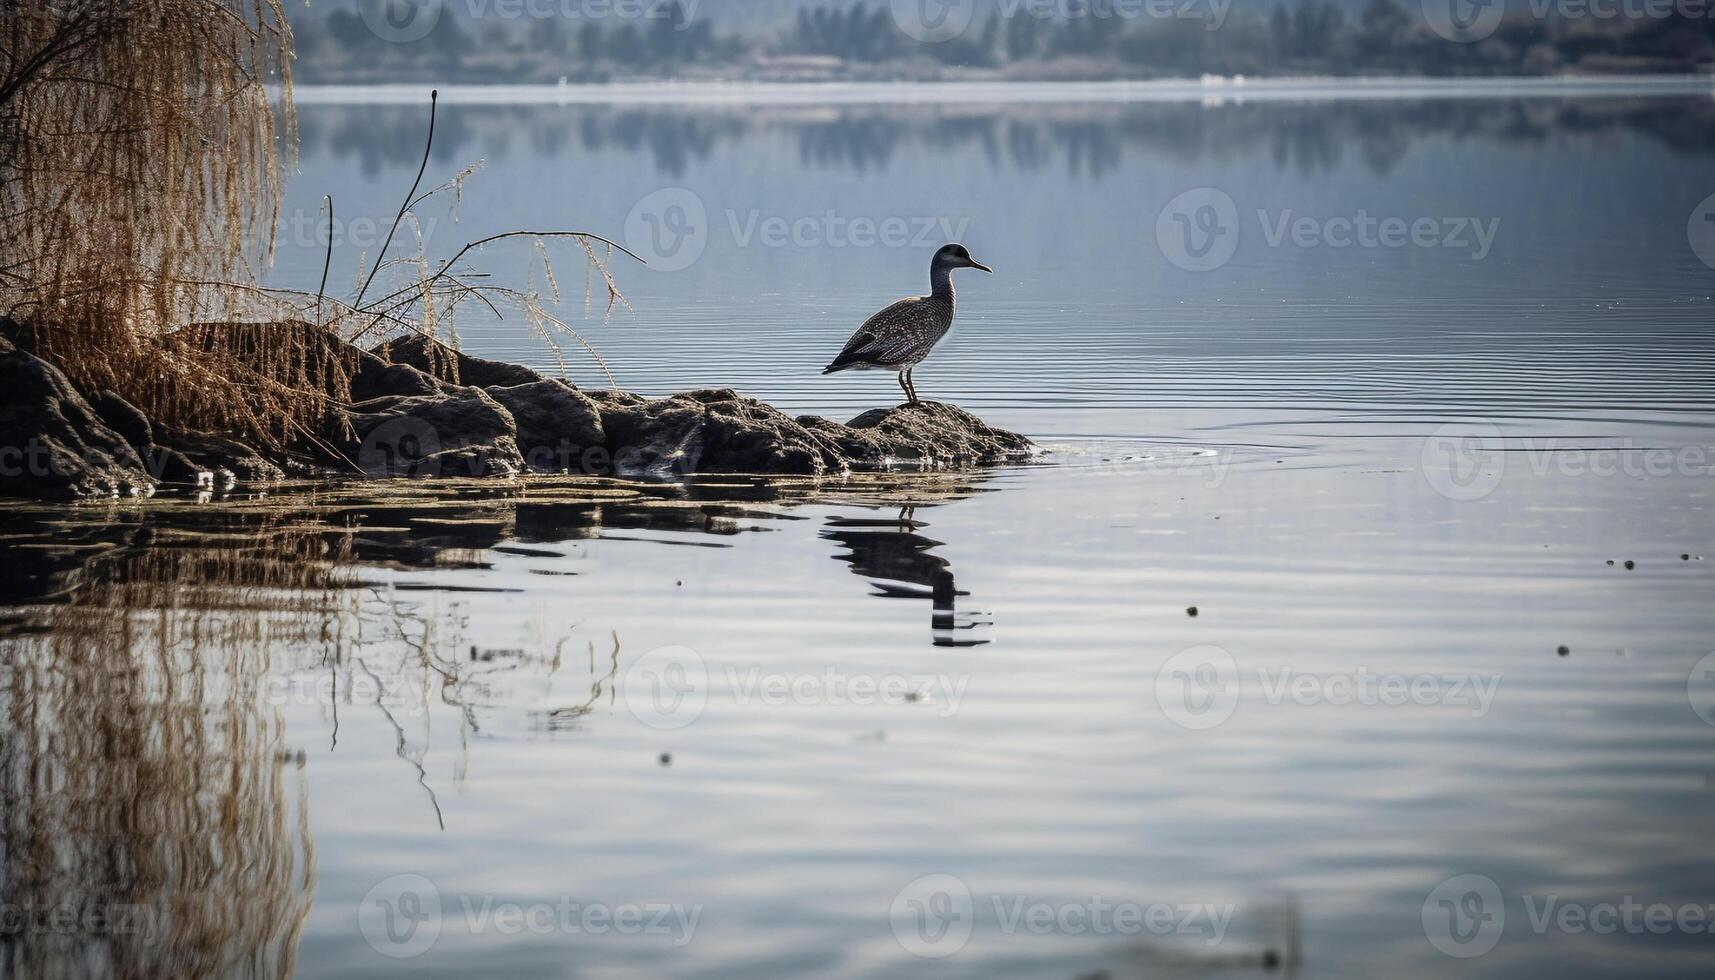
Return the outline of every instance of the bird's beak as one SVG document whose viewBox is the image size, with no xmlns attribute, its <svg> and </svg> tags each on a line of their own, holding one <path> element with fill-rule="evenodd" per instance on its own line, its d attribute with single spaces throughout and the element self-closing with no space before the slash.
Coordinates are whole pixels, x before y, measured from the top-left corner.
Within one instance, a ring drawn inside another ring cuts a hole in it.
<svg viewBox="0 0 1715 980">
<path fill-rule="evenodd" d="M 992 274 L 993 270 L 989 267 L 972 259 L 970 262 L 970 267 Z"/>
</svg>

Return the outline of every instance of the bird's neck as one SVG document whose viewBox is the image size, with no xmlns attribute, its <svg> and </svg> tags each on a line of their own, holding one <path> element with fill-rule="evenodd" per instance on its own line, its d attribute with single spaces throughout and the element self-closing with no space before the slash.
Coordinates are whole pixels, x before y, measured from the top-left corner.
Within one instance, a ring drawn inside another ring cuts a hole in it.
<svg viewBox="0 0 1715 980">
<path fill-rule="evenodd" d="M 932 267 L 930 276 L 931 288 L 931 297 L 952 307 L 955 300 L 955 295 L 951 277 L 952 268 L 937 265 Z"/>
</svg>

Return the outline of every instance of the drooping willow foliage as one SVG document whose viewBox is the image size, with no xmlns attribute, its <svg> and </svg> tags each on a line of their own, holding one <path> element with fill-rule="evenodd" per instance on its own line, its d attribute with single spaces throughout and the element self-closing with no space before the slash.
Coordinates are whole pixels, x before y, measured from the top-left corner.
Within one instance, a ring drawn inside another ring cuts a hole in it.
<svg viewBox="0 0 1715 980">
<path fill-rule="evenodd" d="M 0 310 L 33 327 L 35 352 L 60 366 L 83 390 L 110 389 L 165 421 L 279 437 L 325 408 L 304 383 L 303 352 L 289 332 L 261 360 L 176 332 L 176 327 L 228 315 L 243 301 L 262 303 L 267 297 L 249 290 L 268 255 L 278 214 L 282 158 L 295 143 L 290 71 L 291 33 L 280 0 L 0 0 L 0 248 Z M 278 107 L 270 101 L 269 86 L 278 86 Z"/>
<path fill-rule="evenodd" d="M 396 280 L 350 301 L 261 286 L 279 217 L 281 177 L 297 143 L 291 81 L 292 35 L 282 0 L 0 0 L 0 313 L 27 326 L 32 351 L 57 365 L 85 392 L 111 390 L 166 425 L 233 433 L 282 449 L 337 429 L 356 361 L 342 341 L 373 342 L 386 334 L 413 331 L 457 342 L 454 314 L 466 302 L 513 309 L 564 365 L 556 337 L 569 337 L 607 369 L 581 334 L 554 315 L 538 293 L 485 283 L 458 262 L 474 247 L 516 237 L 574 240 L 586 257 L 585 315 L 593 281 L 606 291 L 608 312 L 624 301 L 606 268 L 617 245 L 579 231 L 518 232 L 485 238 L 437 265 L 426 256 L 370 256 L 371 269 Z M 466 173 L 418 198 L 413 187 L 399 221 L 414 228 L 412 208 L 441 190 L 456 192 Z M 543 273 L 556 306 L 560 294 L 543 248 Z"/>
</svg>

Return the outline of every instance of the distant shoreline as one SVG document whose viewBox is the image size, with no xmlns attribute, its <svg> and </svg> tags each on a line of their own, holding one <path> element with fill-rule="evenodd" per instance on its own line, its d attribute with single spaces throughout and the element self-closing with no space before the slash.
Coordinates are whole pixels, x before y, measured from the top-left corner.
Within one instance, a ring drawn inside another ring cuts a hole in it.
<svg viewBox="0 0 1715 980">
<path fill-rule="evenodd" d="M 1373 77 L 1226 78 L 1090 82 L 827 82 L 805 83 L 731 82 L 638 82 L 594 84 L 438 85 L 444 104 L 506 105 L 513 104 L 736 105 L 1029 104 L 1366 100 L 1414 99 L 1614 97 L 1715 95 L 1715 75 L 1663 75 L 1512 77 L 1477 78 Z M 376 85 L 299 85 L 293 89 L 299 105 L 415 104 L 426 99 L 432 83 Z"/>
</svg>

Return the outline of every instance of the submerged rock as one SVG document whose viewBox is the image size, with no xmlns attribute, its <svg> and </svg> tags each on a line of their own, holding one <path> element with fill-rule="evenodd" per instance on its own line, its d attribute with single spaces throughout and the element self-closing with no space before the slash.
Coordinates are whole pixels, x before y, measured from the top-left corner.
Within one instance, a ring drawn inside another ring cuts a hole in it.
<svg viewBox="0 0 1715 980">
<path fill-rule="evenodd" d="M 107 424 L 58 369 L 0 337 L 0 495 L 64 500 L 151 492 L 154 486 L 134 448 Z"/>
</svg>

